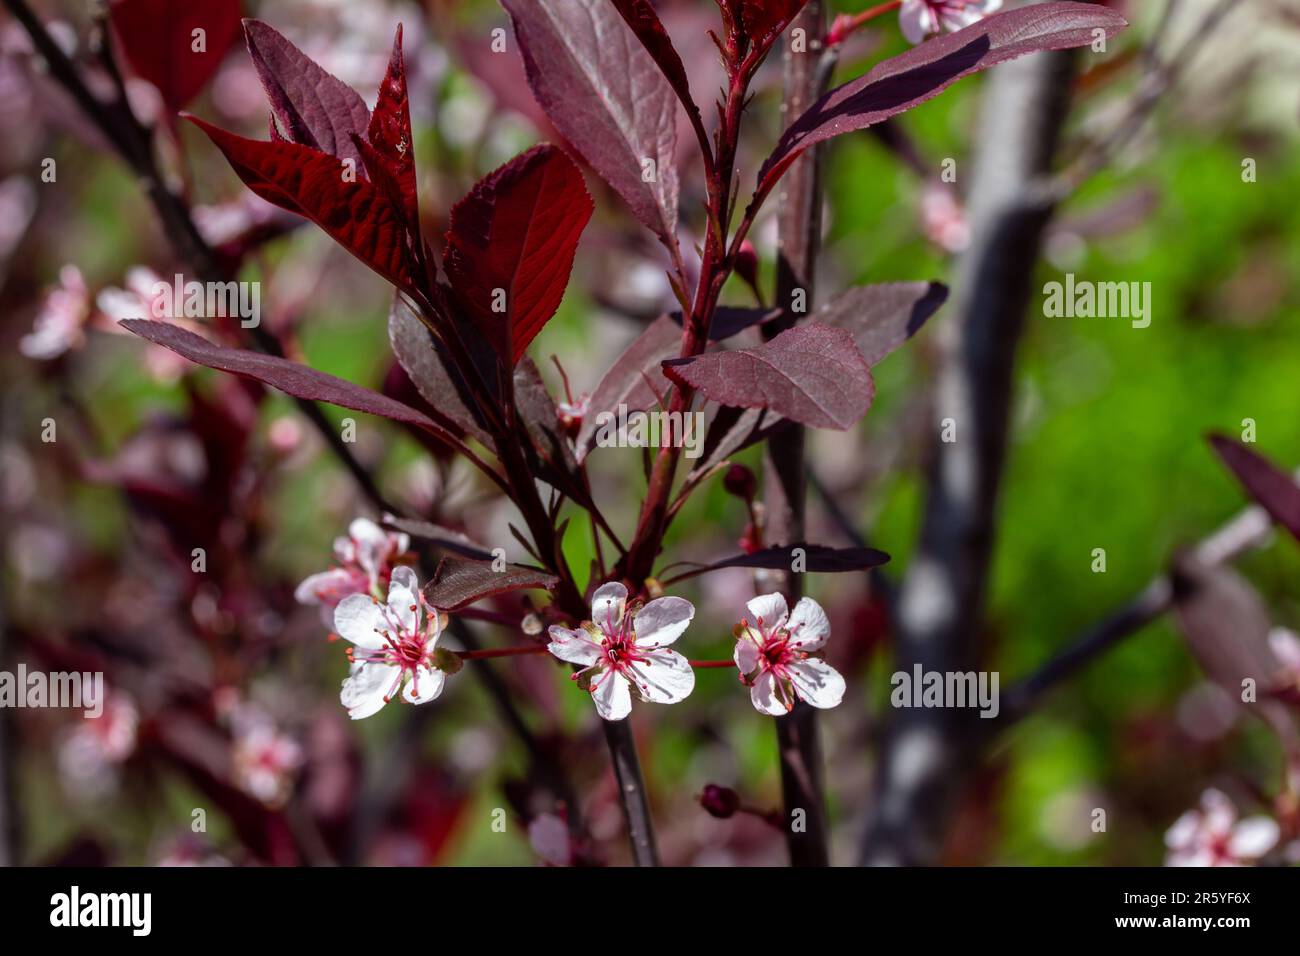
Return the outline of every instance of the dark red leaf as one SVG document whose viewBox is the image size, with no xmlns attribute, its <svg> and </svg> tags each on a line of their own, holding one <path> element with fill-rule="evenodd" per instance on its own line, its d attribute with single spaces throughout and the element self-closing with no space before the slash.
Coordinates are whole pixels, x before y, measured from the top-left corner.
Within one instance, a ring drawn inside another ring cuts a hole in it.
<svg viewBox="0 0 1300 956">
<path fill-rule="evenodd" d="M 441 562 L 434 578 L 424 589 L 425 596 L 432 605 L 442 610 L 454 611 L 488 597 L 503 593 L 528 589 L 553 589 L 559 581 L 557 577 L 541 570 L 519 565 L 507 564 L 502 571 L 493 571 L 493 562 L 447 557 Z"/>
<path fill-rule="evenodd" d="M 1214 449 L 1255 501 L 1266 510 L 1272 519 L 1300 541 L 1300 488 L 1291 476 L 1264 457 L 1229 437 L 1215 434 L 1210 436 L 1209 440 Z"/>
<path fill-rule="evenodd" d="M 422 397 L 465 433 L 471 435 L 490 449 L 494 445 L 485 423 L 481 421 L 467 386 L 456 367 L 443 356 L 428 329 L 400 295 L 396 295 L 390 309 L 388 331 L 391 346 L 401 365 Z"/>
<path fill-rule="evenodd" d="M 702 454 L 686 478 L 687 483 L 692 483 L 702 478 L 713 468 L 735 453 L 767 438 L 780 428 L 787 427 L 792 423 L 769 410 L 718 406 L 707 430 Z"/>
<path fill-rule="evenodd" d="M 579 239 L 594 209 L 580 171 L 569 157 L 556 147 L 542 144 L 513 159 L 481 181 L 452 209 L 445 258 L 446 270 L 455 293 L 481 333 L 512 367 L 559 307 L 569 278 Z"/>
<path fill-rule="evenodd" d="M 844 329 L 850 333 L 867 364 L 873 367 L 913 336 L 947 299 L 948 289 L 939 283 L 911 282 L 850 287 L 816 311 L 813 318 L 817 322 Z"/>
<path fill-rule="evenodd" d="M 664 372 L 672 380 L 693 386 L 708 398 L 722 405 L 768 409 L 783 417 L 813 427 L 848 429 L 865 415 L 874 397 L 874 386 L 868 366 L 847 331 L 818 324 L 808 324 L 789 329 L 764 345 L 751 349 L 712 352 L 691 358 L 665 361 Z"/>
<path fill-rule="evenodd" d="M 673 45 L 665 26 L 648 0 L 612 0 L 613 4 L 636 36 L 659 67 L 685 109 L 695 117 L 700 117 L 699 109 L 692 97 L 688 75 L 678 52 Z"/>
<path fill-rule="evenodd" d="M 419 218 L 413 136 L 402 48 L 402 29 L 399 24 L 390 60 L 368 128 L 369 149 L 361 149 L 366 167 L 375 183 L 388 184 L 395 194 L 395 205 L 400 209 L 412 235 L 418 235 Z"/>
<path fill-rule="evenodd" d="M 676 246 L 679 186 L 675 160 L 677 124 L 673 90 L 663 73 L 607 0 L 501 0 L 514 23 L 530 85 L 538 101 L 556 128 L 593 168 L 627 202 L 638 219 L 670 246 Z"/>
<path fill-rule="evenodd" d="M 244 22 L 246 42 L 252 61 L 267 95 L 278 131 L 283 138 L 342 159 L 350 159 L 361 169 L 364 163 L 352 137 L 365 135 L 371 114 L 359 94 L 323 69 L 272 27 L 260 21 L 251 19 Z"/>
<path fill-rule="evenodd" d="M 760 191 L 766 191 L 802 151 L 835 136 L 874 125 L 930 99 L 962 77 L 1036 51 L 1065 49 L 1088 45 L 1094 41 L 1094 31 L 1100 29 L 1110 36 L 1128 24 L 1115 12 L 1093 3 L 1049 2 L 994 14 L 960 31 L 934 38 L 900 55 L 877 64 L 869 72 L 822 97 L 785 131 L 776 148 L 759 171 Z"/>
<path fill-rule="evenodd" d="M 440 547 L 473 559 L 490 561 L 492 557 L 491 549 L 473 540 L 463 533 L 421 520 L 400 518 L 392 515 L 385 515 L 383 521 L 384 526 L 404 532 L 414 538 L 429 541 Z"/>
<path fill-rule="evenodd" d="M 184 3 L 173 0 L 114 0 L 109 9 L 110 19 L 126 58 L 135 74 L 158 88 L 168 108 L 174 113 L 196 96 L 218 69 L 226 53 L 239 35 L 241 16 L 239 0 L 192 0 Z M 202 52 L 194 48 L 199 44 L 197 30 L 202 30 Z"/>
<path fill-rule="evenodd" d="M 345 380 L 287 360 L 258 352 L 219 345 L 170 323 L 157 321 L 130 319 L 119 322 L 122 327 L 199 365 L 251 378 L 298 398 L 324 402 L 425 429 L 454 444 L 458 444 L 449 430 L 421 412 L 378 393 Z"/>
<path fill-rule="evenodd" d="M 739 6 L 740 24 L 753 44 L 761 46 L 769 42 L 773 35 L 782 31 L 806 4 L 808 0 L 737 0 L 732 0 L 734 6 Z"/>
<path fill-rule="evenodd" d="M 348 181 L 346 162 L 310 147 L 288 142 L 264 142 L 239 137 L 193 116 L 187 116 L 217 145 L 245 184 L 262 198 L 312 220 L 356 257 L 402 289 L 411 289 L 408 247 L 401 214 L 380 189 L 357 174 L 355 181 Z"/>
<path fill-rule="evenodd" d="M 768 548 L 753 553 L 737 555 L 672 576 L 668 581 L 678 581 L 717 570 L 733 567 L 790 570 L 800 556 L 805 571 L 813 573 L 838 573 L 867 570 L 887 563 L 891 559 L 887 553 L 870 548 L 854 548 L 838 549 L 812 544 L 792 544 Z M 802 550 L 802 556 L 795 554 L 796 549 Z"/>
<path fill-rule="evenodd" d="M 617 414 L 620 405 L 626 405 L 629 411 L 642 411 L 655 405 L 660 397 L 668 391 L 669 383 L 662 371 L 661 362 L 680 354 L 682 328 L 666 316 L 661 316 L 649 325 L 631 344 L 605 374 L 592 394 L 587 411 L 575 442 L 579 461 L 583 460 L 592 449 L 602 413 Z"/>
</svg>

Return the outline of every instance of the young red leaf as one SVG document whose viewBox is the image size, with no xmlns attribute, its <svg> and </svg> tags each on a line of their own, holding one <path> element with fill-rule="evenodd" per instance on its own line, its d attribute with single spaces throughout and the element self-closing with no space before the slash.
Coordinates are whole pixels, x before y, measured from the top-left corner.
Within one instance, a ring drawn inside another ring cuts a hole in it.
<svg viewBox="0 0 1300 956">
<path fill-rule="evenodd" d="M 873 367 L 913 336 L 947 299 L 948 289 L 939 283 L 912 282 L 869 285 L 849 288 L 821 307 L 813 315 L 813 321 L 848 330 L 869 367 Z"/>
<path fill-rule="evenodd" d="M 683 107 L 695 119 L 700 119 L 699 109 L 691 95 L 689 78 L 678 51 L 674 47 L 665 27 L 649 0 L 610 0 L 658 66 L 677 96 Z"/>
<path fill-rule="evenodd" d="M 1262 456 L 1238 442 L 1223 435 L 1211 435 L 1209 440 L 1215 451 L 1257 503 L 1264 508 L 1275 522 L 1283 527 L 1300 541 L 1300 486 L 1284 471 Z"/>
<path fill-rule="evenodd" d="M 758 175 L 760 192 L 766 192 L 800 153 L 814 145 L 844 133 L 865 128 L 912 108 L 935 96 L 960 78 L 1032 52 L 1080 47 L 1093 43 L 1097 29 L 1109 36 L 1128 25 L 1120 15 L 1097 4 L 1073 2 L 1049 2 L 994 14 L 962 30 L 932 39 L 902 54 L 877 64 L 865 75 L 828 93 L 814 104 L 785 131 L 773 153 L 764 163 Z"/>
<path fill-rule="evenodd" d="M 239 35 L 241 16 L 239 0 L 193 0 L 183 3 L 172 0 L 114 0 L 109 7 L 109 16 L 125 56 L 135 74 L 158 88 L 167 107 L 174 113 L 196 96 L 218 69 L 226 53 Z"/>
<path fill-rule="evenodd" d="M 874 384 L 868 366 L 847 330 L 809 323 L 791 328 L 764 345 L 751 349 L 711 352 L 691 358 L 665 361 L 664 371 L 671 380 L 693 386 L 708 398 L 723 405 L 750 408 L 764 408 L 804 425 L 845 430 L 857 422 L 868 410 L 874 397 Z"/>
<path fill-rule="evenodd" d="M 373 181 L 387 187 L 393 194 L 394 204 L 400 209 L 413 237 L 418 237 L 419 219 L 413 136 L 402 48 L 402 29 L 399 24 L 390 60 L 368 128 L 369 148 L 361 148 L 366 167 Z"/>
<path fill-rule="evenodd" d="M 570 158 L 554 146 L 543 144 L 527 151 L 483 179 L 451 211 L 444 265 L 456 296 L 482 334 L 496 348 L 498 356 L 513 368 L 538 332 L 555 314 L 563 297 L 572 268 L 578 241 L 594 209 L 580 171 Z"/>
<path fill-rule="evenodd" d="M 740 15 L 740 25 L 753 44 L 757 46 L 766 45 L 794 19 L 806 4 L 808 0 L 737 0 L 732 0 L 733 7 L 738 6 Z"/>
<path fill-rule="evenodd" d="M 189 119 L 203 130 L 224 154 L 242 180 L 262 198 L 312 220 L 351 253 L 402 289 L 411 289 L 411 273 L 406 235 L 401 215 L 379 188 L 355 174 L 342 160 L 307 146 L 285 142 L 262 142 L 237 136 L 190 115 Z"/>
<path fill-rule="evenodd" d="M 277 130 L 283 138 L 342 159 L 350 159 L 361 168 L 362 158 L 352 138 L 366 133 L 371 114 L 359 94 L 323 69 L 272 27 L 260 21 L 251 19 L 244 22 L 246 42 L 251 59 L 270 103 Z"/>
<path fill-rule="evenodd" d="M 602 413 L 617 414 L 620 405 L 626 405 L 629 411 L 640 411 L 652 407 L 671 385 L 662 373 L 661 362 L 681 353 L 682 328 L 666 316 L 661 316 L 649 325 L 629 346 L 604 375 L 593 392 L 588 409 L 575 441 L 578 459 L 583 461 L 593 448 Z"/>
<path fill-rule="evenodd" d="M 510 564 L 500 571 L 495 570 L 494 562 L 448 557 L 441 562 L 432 581 L 425 588 L 425 596 L 431 605 L 442 610 L 454 611 L 488 597 L 517 590 L 554 588 L 559 580 L 555 575 L 530 567 Z"/>
<path fill-rule="evenodd" d="M 460 444 L 449 430 L 420 411 L 356 384 L 285 359 L 257 352 L 219 345 L 170 323 L 157 321 L 129 319 L 120 321 L 122 327 L 199 365 L 254 379 L 297 398 L 325 402 L 427 430 L 453 445 Z"/>
<path fill-rule="evenodd" d="M 676 248 L 679 186 L 675 160 L 677 126 L 673 90 L 665 76 L 607 0 L 501 0 L 514 24 L 530 85 L 538 101 L 554 125 L 602 178 L 626 201 L 638 219 L 671 247 Z"/>
</svg>

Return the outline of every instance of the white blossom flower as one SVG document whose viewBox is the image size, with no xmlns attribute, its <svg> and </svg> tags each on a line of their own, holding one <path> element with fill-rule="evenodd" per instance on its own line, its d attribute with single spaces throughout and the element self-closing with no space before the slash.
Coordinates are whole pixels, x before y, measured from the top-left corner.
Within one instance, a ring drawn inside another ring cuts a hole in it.
<svg viewBox="0 0 1300 956">
<path fill-rule="evenodd" d="M 47 360 L 56 358 L 80 346 L 84 340 L 84 331 L 91 314 L 91 310 L 88 290 L 80 270 L 75 265 L 66 265 L 60 270 L 59 284 L 46 295 L 31 331 L 19 340 L 19 351 L 28 358 Z"/>
<path fill-rule="evenodd" d="M 1208 789 L 1202 796 L 1200 806 L 1185 813 L 1172 825 L 1165 835 L 1165 843 L 1169 850 L 1166 859 L 1167 866 L 1251 866 L 1277 844 L 1280 833 L 1278 824 L 1268 816 L 1258 815 L 1239 820 L 1237 809 L 1226 795 L 1216 789 Z"/>
<path fill-rule="evenodd" d="M 900 10 L 900 26 L 905 37 L 910 43 L 918 44 L 924 41 L 929 35 L 938 33 L 942 30 L 953 32 L 972 25 L 1001 7 L 1003 0 L 903 0 Z"/>
<path fill-rule="evenodd" d="M 300 583 L 295 592 L 295 598 L 300 603 L 320 606 L 327 627 L 332 623 L 334 608 L 346 597 L 356 594 L 382 596 L 384 587 L 392 573 L 395 560 L 409 549 L 409 536 L 403 533 L 387 532 L 369 519 L 359 518 L 350 523 L 347 536 L 335 538 L 333 548 L 338 567 L 311 575 Z"/>
<path fill-rule="evenodd" d="M 599 715 L 606 720 L 621 720 L 630 713 L 632 688 L 643 701 L 669 704 L 679 702 L 693 692 L 695 675 L 686 657 L 665 648 L 683 634 L 695 615 L 692 603 L 679 597 L 660 597 L 640 607 L 627 605 L 628 591 L 620 582 L 610 582 L 597 589 L 592 598 L 592 620 L 575 630 L 552 625 L 548 650 L 558 659 L 584 667 L 573 676 L 591 693 Z"/>
<path fill-rule="evenodd" d="M 1270 648 L 1283 669 L 1281 680 L 1285 687 L 1300 689 L 1300 636 L 1286 628 L 1277 627 L 1272 629 L 1269 635 Z"/>
<path fill-rule="evenodd" d="M 791 615 L 784 597 L 778 592 L 754 598 L 746 604 L 755 621 L 742 620 L 735 630 L 737 641 L 734 654 L 741 681 L 751 688 L 751 701 L 760 712 L 776 716 L 788 714 L 797 698 L 819 708 L 833 708 L 841 702 L 846 689 L 844 678 L 823 660 L 810 656 L 824 645 L 830 634 L 829 620 L 819 603 L 807 597 L 800 599 Z"/>
<path fill-rule="evenodd" d="M 281 807 L 289 796 L 296 771 L 301 767 L 303 760 L 302 749 L 293 738 L 279 731 L 267 718 L 254 717 L 235 721 L 235 735 L 232 752 L 236 781 L 243 790 L 269 807 Z"/>
<path fill-rule="evenodd" d="M 420 704 L 434 700 L 442 691 L 446 675 L 438 666 L 435 649 L 442 629 L 438 612 L 427 604 L 412 569 L 402 566 L 393 571 L 386 604 L 368 594 L 352 594 L 337 605 L 334 616 L 335 631 L 355 646 L 348 651 L 353 665 L 351 674 L 342 684 L 341 701 L 353 719 L 361 719 L 375 714 L 396 695 L 403 682 L 402 698 L 409 703 Z"/>
</svg>

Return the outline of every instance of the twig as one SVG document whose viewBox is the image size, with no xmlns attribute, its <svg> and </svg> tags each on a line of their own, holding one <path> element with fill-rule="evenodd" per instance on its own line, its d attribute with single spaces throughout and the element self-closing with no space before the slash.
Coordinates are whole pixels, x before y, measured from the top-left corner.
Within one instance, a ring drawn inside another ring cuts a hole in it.
<svg viewBox="0 0 1300 956">
<path fill-rule="evenodd" d="M 800 700 L 787 716 L 775 718 L 785 818 L 784 830 L 791 862 L 795 866 L 825 866 L 829 864 L 828 826 L 822 777 L 822 759 L 815 709 Z M 775 301 L 784 312 L 762 329 L 767 340 L 794 326 L 802 314 L 792 310 L 796 294 L 802 293 L 807 308 L 812 302 L 821 236 L 822 150 L 816 147 L 797 159 L 782 183 L 777 214 L 779 244 Z M 780 430 L 769 438 L 764 453 L 765 540 L 772 544 L 804 540 L 806 495 L 805 478 L 805 430 L 799 425 Z M 785 52 L 785 86 L 781 108 L 785 122 L 792 122 L 825 92 L 833 69 L 827 67 L 829 53 L 823 54 L 826 19 L 821 0 L 813 0 L 791 26 L 805 30 L 807 53 Z M 758 592 L 780 591 L 793 603 L 802 595 L 802 578 L 786 570 L 759 570 L 754 575 Z M 797 812 L 804 818 L 804 827 L 794 827 L 791 823 Z"/>
<path fill-rule="evenodd" d="M 623 809 L 635 864 L 639 866 L 658 867 L 660 861 L 645 784 L 637 757 L 630 719 L 611 721 L 602 719 L 600 723 L 608 746 L 619 791 L 619 801 Z"/>
</svg>

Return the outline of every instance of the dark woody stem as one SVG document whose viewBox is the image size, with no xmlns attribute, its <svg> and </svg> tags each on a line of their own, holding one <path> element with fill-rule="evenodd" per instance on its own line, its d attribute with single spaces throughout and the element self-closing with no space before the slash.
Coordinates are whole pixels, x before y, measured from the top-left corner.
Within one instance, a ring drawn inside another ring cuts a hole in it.
<svg viewBox="0 0 1300 956">
<path fill-rule="evenodd" d="M 817 257 L 820 251 L 822 190 L 820 149 L 815 148 L 798 157 L 785 176 L 779 196 L 776 303 L 783 313 L 762 331 L 767 340 L 794 326 L 812 304 Z M 787 716 L 775 718 L 785 818 L 783 827 L 791 862 L 795 866 L 825 866 L 829 864 L 827 820 L 822 778 L 822 758 L 815 709 L 799 700 Z M 796 424 L 773 435 L 764 446 L 765 540 L 775 545 L 805 540 L 805 430 Z M 823 43 L 825 20 L 822 0 L 812 0 L 794 23 L 804 29 L 809 43 L 804 54 L 786 53 L 783 113 L 790 118 L 802 115 L 825 91 L 832 70 L 823 68 Z M 754 577 L 758 593 L 782 592 L 792 606 L 802 594 L 802 577 L 786 570 L 758 570 Z M 804 310 L 794 312 L 795 295 L 803 294 Z M 800 811 L 805 826 L 796 829 L 791 823 Z"/>
</svg>

